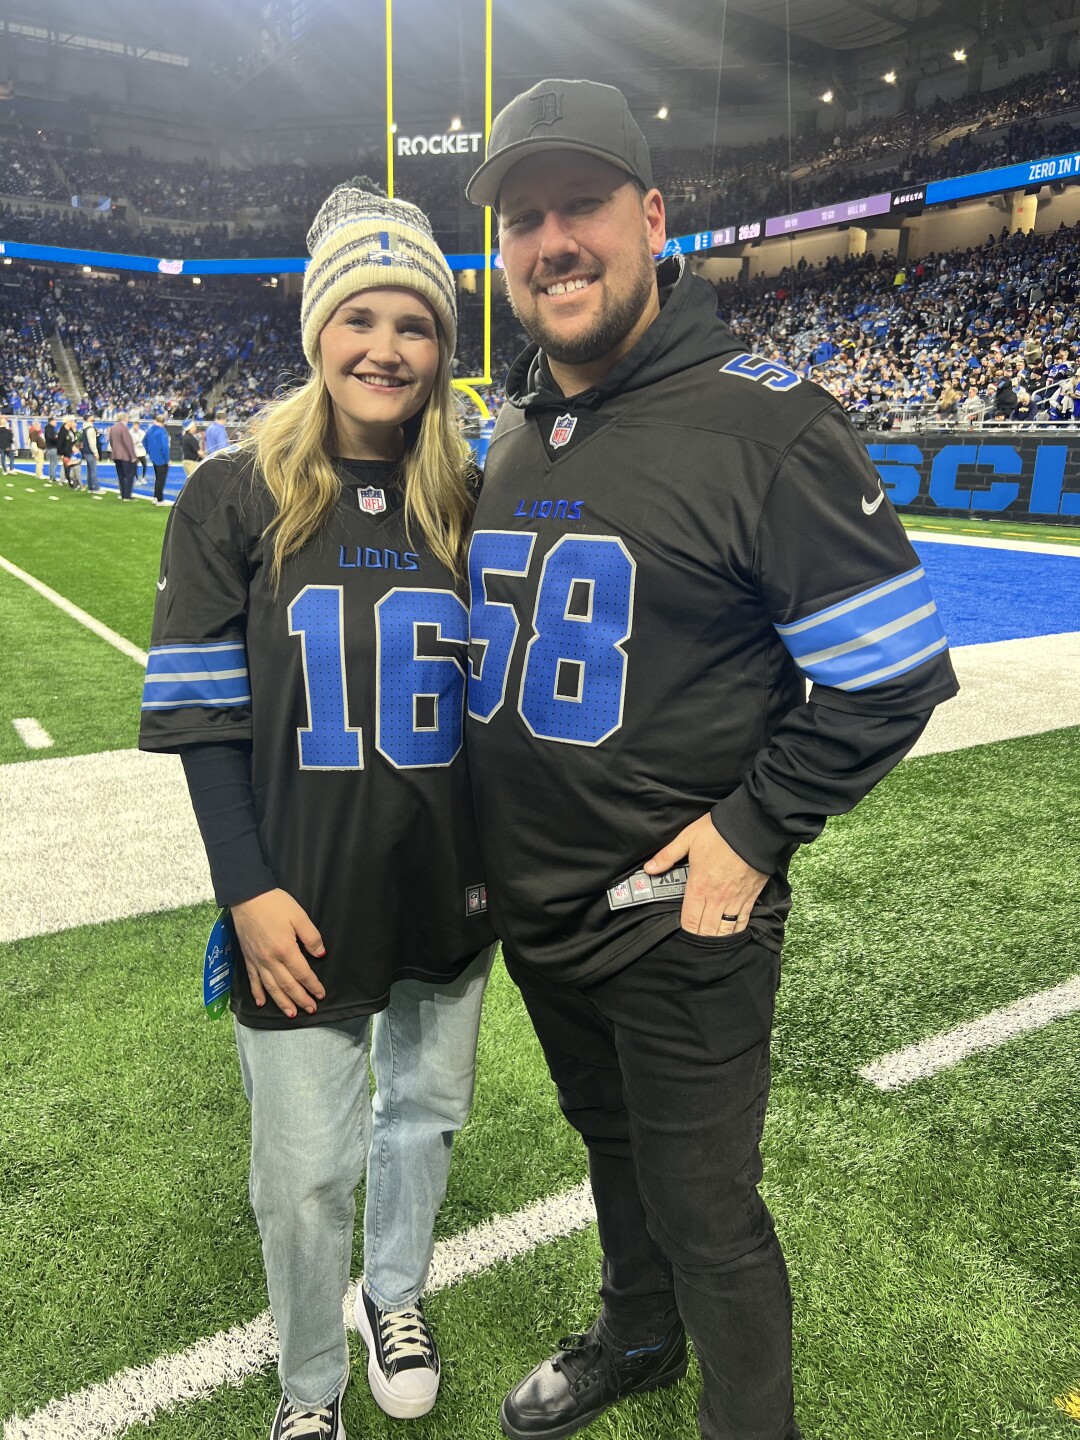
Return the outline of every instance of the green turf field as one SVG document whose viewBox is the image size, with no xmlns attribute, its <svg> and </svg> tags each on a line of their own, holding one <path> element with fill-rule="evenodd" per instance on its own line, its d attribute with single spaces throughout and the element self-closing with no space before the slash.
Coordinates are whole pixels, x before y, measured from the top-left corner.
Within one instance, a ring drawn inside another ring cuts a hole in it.
<svg viewBox="0 0 1080 1440">
<path fill-rule="evenodd" d="M 1065 980 L 1077 972 L 1076 838 L 1080 825 L 1077 729 L 912 759 L 795 862 L 796 897 L 777 1018 L 774 1093 L 766 1135 L 766 1192 L 786 1245 L 795 1300 L 798 1404 L 806 1440 L 1037 1440 L 1080 1435 L 1059 1399 L 1080 1390 L 1080 1129 L 1077 1122 L 1080 1014 L 1064 1018 L 899 1091 L 885 1094 L 857 1077 L 858 1065 Z M 245 1192 L 245 1111 L 228 1021 L 207 1022 L 198 997 L 201 949 L 214 909 L 204 904 L 0 944 L 7 1017 L 0 1055 L 4 1116 L 0 1144 L 0 1423 L 252 1319 L 265 1307 L 257 1237 Z M 594 1308 L 599 1253 L 594 1228 L 569 1235 L 438 1292 L 428 1305 L 446 1361 L 442 1398 L 430 1417 L 407 1425 L 386 1419 L 366 1394 L 362 1344 L 352 1335 L 354 1377 L 343 1412 L 350 1439 L 492 1440 L 502 1392 L 566 1333 L 588 1325 Z M 515 991 L 498 968 L 486 1002 L 474 1117 L 459 1140 L 440 1239 L 569 1189 L 586 1174 L 581 1148 L 559 1118 L 543 1064 Z M 140 667 L 0 570 L 0 761 L 30 762 L 133 746 Z M 0 509 L 0 552 L 140 646 L 147 646 L 164 510 L 26 489 Z M 172 1440 L 265 1436 L 278 1394 L 272 1369 L 155 1415 L 149 1433 Z M 695 1385 L 690 1382 L 613 1410 L 586 1433 L 598 1440 L 694 1440 Z M 35 716 L 55 738 L 53 749 L 29 753 L 9 725 L 14 716 Z M 57 846 L 82 846 L 88 866 L 109 864 L 109 836 L 68 836 L 59 828 Z M 74 1430 L 36 1421 L 35 1440 L 124 1431 Z M 4 1440 L 25 1433 L 10 1419 Z"/>
</svg>

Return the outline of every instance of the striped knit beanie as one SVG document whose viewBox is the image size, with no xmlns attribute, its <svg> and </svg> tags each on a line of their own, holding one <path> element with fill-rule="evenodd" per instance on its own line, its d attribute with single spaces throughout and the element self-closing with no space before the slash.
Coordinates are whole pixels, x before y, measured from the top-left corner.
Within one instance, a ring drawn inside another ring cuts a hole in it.
<svg viewBox="0 0 1080 1440">
<path fill-rule="evenodd" d="M 366 289 L 397 285 L 414 291 L 428 301 L 440 323 L 450 356 L 454 354 L 457 337 L 457 315 L 455 286 L 450 268 L 434 239 L 428 219 L 415 205 L 385 196 L 367 177 L 358 177 L 336 187 L 319 210 L 306 238 L 311 258 L 304 279 L 301 319 L 303 349 L 310 363 L 314 364 L 320 333 L 337 308 L 351 296 Z"/>
</svg>

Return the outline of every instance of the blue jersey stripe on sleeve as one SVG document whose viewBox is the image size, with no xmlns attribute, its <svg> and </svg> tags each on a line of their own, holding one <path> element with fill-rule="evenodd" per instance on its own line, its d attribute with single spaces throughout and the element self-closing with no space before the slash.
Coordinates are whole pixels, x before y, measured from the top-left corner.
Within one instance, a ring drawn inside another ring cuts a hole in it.
<svg viewBox="0 0 1080 1440">
<path fill-rule="evenodd" d="M 251 699 L 250 694 L 244 694 L 234 699 L 226 700 L 221 699 L 210 701 L 203 699 L 172 700 L 166 701 L 144 700 L 141 706 L 142 711 L 165 710 L 174 710 L 199 707 L 221 709 L 238 707 L 250 704 Z"/>
<path fill-rule="evenodd" d="M 947 642 L 922 566 L 910 571 L 796 622 L 775 627 L 798 668 L 816 684 L 844 690 L 862 689 L 898 676 L 946 648 Z"/>
<path fill-rule="evenodd" d="M 231 641 L 202 646 L 192 645 L 160 646 L 152 648 L 148 659 L 147 677 L 243 670 L 247 667 L 246 647 L 243 642 Z"/>
<path fill-rule="evenodd" d="M 922 649 L 915 652 L 878 670 L 860 675 L 836 687 L 848 691 L 861 690 L 897 677 L 919 666 L 929 659 L 945 650 L 948 644 L 947 638 L 942 632 L 938 637 Z"/>
<path fill-rule="evenodd" d="M 211 708 L 250 702 L 250 685 L 246 670 L 227 676 L 200 676 L 193 679 L 166 677 L 149 678 L 144 686 L 143 709 L 160 709 L 193 705 L 200 705 Z"/>
</svg>

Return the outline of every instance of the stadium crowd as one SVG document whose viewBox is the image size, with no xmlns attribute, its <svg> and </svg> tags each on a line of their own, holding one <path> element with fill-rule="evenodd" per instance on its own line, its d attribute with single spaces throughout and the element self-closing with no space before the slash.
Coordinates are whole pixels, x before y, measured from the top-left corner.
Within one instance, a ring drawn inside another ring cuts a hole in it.
<svg viewBox="0 0 1080 1440">
<path fill-rule="evenodd" d="M 1003 234 L 974 249 L 928 256 L 903 269 L 890 256 L 831 259 L 819 267 L 798 267 L 745 290 L 730 284 L 718 288 L 719 312 L 755 352 L 793 366 L 826 387 L 849 411 L 872 412 L 872 419 L 890 424 L 908 415 L 950 424 L 973 424 L 992 417 L 1022 421 L 1080 419 L 1073 397 L 1080 374 L 1080 224 L 1049 234 Z"/>
<path fill-rule="evenodd" d="M 744 287 L 720 286 L 718 307 L 750 347 L 811 373 L 849 408 L 882 418 L 919 413 L 962 423 L 984 414 L 1071 420 L 1080 354 L 1075 281 L 1080 244 L 1076 228 L 1051 235 L 1004 235 L 962 254 L 928 256 L 901 271 L 890 257 L 827 261 Z M 43 271 L 19 268 L 19 289 L 0 302 L 4 389 L 11 414 L 69 409 L 49 341 L 55 335 L 76 358 L 85 391 L 75 408 L 107 417 L 123 409 L 199 419 L 218 404 L 243 422 L 270 396 L 305 373 L 293 304 L 256 287 L 241 294 L 235 280 L 213 280 L 195 296 L 153 276 L 131 282 L 50 277 Z M 122 157 L 21 137 L 12 138 L 0 159 L 0 230 L 5 239 L 151 254 L 302 254 L 307 222 L 319 200 L 345 175 L 342 167 L 265 166 L 223 173 L 200 161 L 165 167 L 134 152 Z M 826 140 L 819 134 L 722 152 L 715 161 L 698 152 L 657 152 L 657 175 L 670 200 L 668 233 L 682 233 L 741 214 L 798 207 L 941 174 L 954 174 L 1080 147 L 1080 127 L 1069 113 L 1080 104 L 1080 75 L 1050 71 L 980 95 L 936 104 L 920 116 L 877 120 Z M 461 193 L 473 159 L 462 155 L 457 165 L 401 167 L 398 185 L 443 220 L 439 240 L 447 250 L 471 245 Z M 482 374 L 482 300 L 463 294 L 457 374 Z M 510 308 L 499 302 L 493 312 L 491 373 L 500 379 L 523 340 Z M 125 201 L 151 217 L 52 206 L 56 197 L 76 193 Z M 502 402 L 496 382 L 481 390 L 493 410 Z"/>
<path fill-rule="evenodd" d="M 891 256 L 830 259 L 820 266 L 800 265 L 745 288 L 731 282 L 718 287 L 718 309 L 749 349 L 792 366 L 827 387 L 847 409 L 890 424 L 910 415 L 947 423 L 972 423 L 987 416 L 1035 421 L 1080 419 L 1072 397 L 1080 372 L 1080 224 L 1049 234 L 1004 234 L 966 251 L 930 255 L 903 268 Z M 266 399 L 307 372 L 298 340 L 296 302 L 230 294 L 226 280 L 197 300 L 187 294 L 162 292 L 151 279 L 130 285 L 99 281 L 48 283 L 37 277 L 25 299 L 4 301 L 0 321 L 6 335 L 4 389 L 13 414 L 67 408 L 45 336 L 54 331 L 76 354 L 86 392 L 74 409 L 107 417 L 122 409 L 200 419 L 220 405 L 234 422 L 249 419 Z M 500 379 L 524 341 L 510 306 L 497 300 L 492 313 L 492 385 L 479 387 L 493 412 L 502 404 Z M 456 373 L 462 377 L 482 374 L 482 297 L 463 296 Z"/>
<path fill-rule="evenodd" d="M 908 184 L 1066 151 L 1080 147 L 1080 124 L 1071 113 L 1080 108 L 1080 75 L 1070 70 L 1034 74 L 994 90 L 934 104 L 923 112 L 873 119 L 835 134 L 822 130 L 737 148 L 683 150 L 654 147 L 654 173 L 669 202 L 669 232 L 679 234 L 846 199 Z M 1 137 L 0 194 L 6 197 L 0 216 L 6 238 L 167 256 L 183 250 L 224 257 L 302 254 L 307 225 L 322 198 L 349 173 L 384 174 L 383 152 L 358 153 L 353 162 L 334 165 L 264 165 L 241 169 L 214 168 L 205 160 L 164 164 L 138 152 L 116 155 L 12 132 Z M 473 158 L 459 155 L 456 164 L 415 158 L 400 160 L 396 187 L 430 214 L 440 244 L 448 251 L 475 248 L 475 227 L 461 195 Z M 98 196 L 115 207 L 104 213 L 78 207 L 60 215 L 25 202 L 70 203 L 72 195 L 92 206 Z"/>
</svg>

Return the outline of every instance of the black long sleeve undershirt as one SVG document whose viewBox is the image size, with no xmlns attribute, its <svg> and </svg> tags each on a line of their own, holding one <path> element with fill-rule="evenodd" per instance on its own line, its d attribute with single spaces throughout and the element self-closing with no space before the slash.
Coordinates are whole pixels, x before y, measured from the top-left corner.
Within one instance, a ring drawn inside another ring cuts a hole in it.
<svg viewBox="0 0 1080 1440">
<path fill-rule="evenodd" d="M 264 856 L 258 834 L 251 778 L 251 741 L 187 745 L 180 752 L 190 797 L 205 847 L 217 904 L 232 906 L 277 887 L 276 882 Z"/>
</svg>

